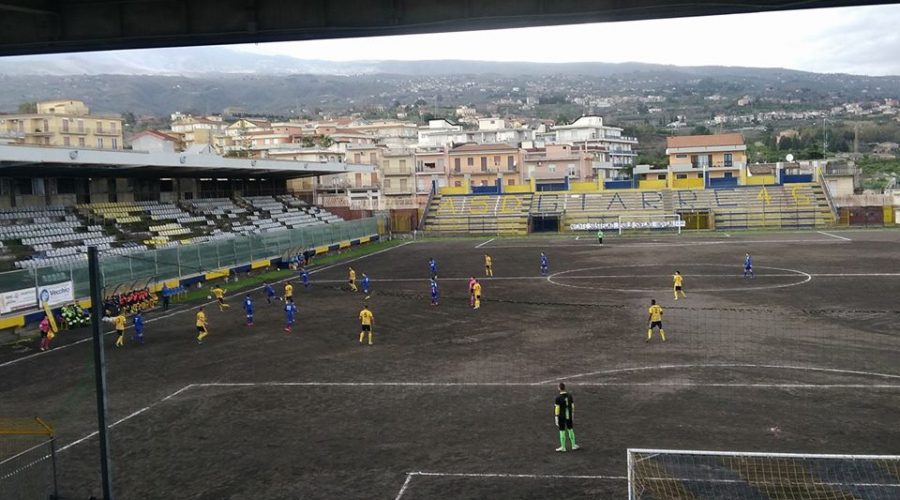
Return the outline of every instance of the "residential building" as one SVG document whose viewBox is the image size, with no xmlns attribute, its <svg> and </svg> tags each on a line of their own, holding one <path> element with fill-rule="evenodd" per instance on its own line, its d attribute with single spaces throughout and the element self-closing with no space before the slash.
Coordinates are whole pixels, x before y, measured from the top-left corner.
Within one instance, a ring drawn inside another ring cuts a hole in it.
<svg viewBox="0 0 900 500">
<path fill-rule="evenodd" d="M 135 151 L 158 152 L 164 152 L 173 153 L 184 149 L 176 137 L 154 130 L 146 130 L 134 135 L 130 139 L 131 149 Z"/>
<path fill-rule="evenodd" d="M 384 208 L 416 208 L 416 183 L 415 179 L 416 159 L 414 151 L 410 149 L 386 149 L 381 152 L 380 170 L 382 178 L 382 193 L 384 197 L 385 204 Z"/>
<path fill-rule="evenodd" d="M 522 183 L 520 168 L 519 148 L 506 144 L 481 144 L 467 143 L 453 148 L 447 151 L 448 181 L 450 186 L 460 187 L 467 184 L 474 186 L 491 186 L 496 185 L 498 178 L 505 187 Z"/>
<path fill-rule="evenodd" d="M 557 183 L 562 182 L 567 178 L 571 181 L 585 181 L 595 179 L 596 175 L 593 168 L 594 154 L 585 150 L 576 148 L 567 144 L 549 144 L 544 147 L 523 149 L 523 175 L 525 180 L 534 179 L 539 182 L 550 182 Z"/>
<path fill-rule="evenodd" d="M 381 200 L 381 188 L 380 173 L 377 169 L 370 173 L 359 173 L 333 174 L 320 177 L 315 188 L 317 204 L 325 206 L 343 206 L 358 209 L 374 210 L 379 208 Z M 384 148 L 373 144 L 362 144 L 360 145 L 348 145 L 344 155 L 344 162 L 350 164 L 362 164 L 378 166 L 381 161 L 381 155 Z"/>
<path fill-rule="evenodd" d="M 727 133 L 725 134 L 668 137 L 666 153 L 669 160 L 669 170 L 676 179 L 708 179 L 707 184 L 713 183 L 714 179 L 734 179 L 735 184 L 741 176 L 747 163 L 746 146 L 742 135 L 738 133 Z"/>
<path fill-rule="evenodd" d="M 196 117 L 189 115 L 180 115 L 180 118 L 172 123 L 169 131 L 161 131 L 164 133 L 174 136 L 179 139 L 185 148 L 198 144 L 203 145 L 217 145 L 216 136 L 224 133 L 228 124 L 222 121 L 221 117 L 214 116 Z M 222 154 L 226 152 L 217 149 Z"/>
<path fill-rule="evenodd" d="M 14 139 L 17 143 L 61 147 L 124 150 L 123 129 L 123 121 L 119 115 L 91 114 L 88 107 L 81 101 L 74 100 L 40 101 L 36 107 L 36 113 L 0 115 L 0 136 Z"/>
<path fill-rule="evenodd" d="M 432 149 L 417 149 L 415 153 L 416 163 L 415 172 L 415 176 L 417 199 L 420 206 L 425 204 L 433 187 L 438 189 L 448 186 L 447 157 L 446 151 L 442 148 L 434 148 Z"/>
<path fill-rule="evenodd" d="M 418 141 L 418 127 L 415 123 L 396 121 L 375 121 L 371 122 L 359 123 L 352 124 L 346 128 L 349 130 L 369 135 L 375 138 L 377 143 L 382 144 L 390 148 L 402 148 L 414 146 Z"/>
<path fill-rule="evenodd" d="M 603 124 L 603 117 L 591 115 L 581 117 L 571 124 L 567 125 L 560 125 L 551 127 L 550 132 L 542 135 L 548 142 L 559 143 L 595 145 L 604 147 L 608 154 L 608 158 L 614 168 L 619 168 L 632 165 L 637 154 L 634 150 L 638 143 L 637 137 L 622 136 L 623 128 L 608 126 Z"/>
<path fill-rule="evenodd" d="M 437 120 L 430 120 L 427 126 L 418 127 L 418 140 L 417 145 L 421 148 L 433 148 L 446 147 L 455 143 L 462 143 L 466 142 L 466 134 L 461 125 L 453 124 L 442 118 Z"/>
</svg>

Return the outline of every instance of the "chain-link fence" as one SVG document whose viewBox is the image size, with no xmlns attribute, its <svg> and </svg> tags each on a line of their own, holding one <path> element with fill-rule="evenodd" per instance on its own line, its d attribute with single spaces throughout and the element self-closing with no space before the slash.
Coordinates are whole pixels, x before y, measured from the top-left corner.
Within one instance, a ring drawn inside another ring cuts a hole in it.
<svg viewBox="0 0 900 500">
<path fill-rule="evenodd" d="M 241 236 L 202 243 L 148 251 L 124 256 L 113 256 L 101 257 L 101 267 L 104 284 L 107 288 L 128 284 L 146 283 L 198 274 L 240 265 L 263 259 L 300 253 L 306 249 L 379 234 L 382 225 L 376 217 L 351 220 L 283 231 Z M 71 264 L 0 273 L 0 294 L 43 287 L 71 281 L 74 298 L 87 297 L 89 293 L 89 280 L 87 262 L 79 262 Z"/>
</svg>

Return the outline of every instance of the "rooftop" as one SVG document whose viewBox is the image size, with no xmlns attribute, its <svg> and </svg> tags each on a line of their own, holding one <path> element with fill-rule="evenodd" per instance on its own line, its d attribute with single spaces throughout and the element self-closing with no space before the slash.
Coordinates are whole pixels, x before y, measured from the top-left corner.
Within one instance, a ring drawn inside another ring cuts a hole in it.
<svg viewBox="0 0 900 500">
<path fill-rule="evenodd" d="M 725 134 L 704 135 L 684 136 L 675 136 L 667 137 L 666 148 L 684 148 L 699 147 L 722 146 L 735 146 L 744 145 L 744 139 L 741 133 L 729 133 Z"/>
</svg>

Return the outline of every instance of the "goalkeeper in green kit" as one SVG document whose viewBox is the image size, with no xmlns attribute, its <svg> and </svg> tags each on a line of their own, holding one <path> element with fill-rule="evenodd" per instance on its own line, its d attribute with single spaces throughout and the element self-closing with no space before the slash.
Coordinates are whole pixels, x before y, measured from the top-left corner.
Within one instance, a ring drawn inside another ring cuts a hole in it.
<svg viewBox="0 0 900 500">
<path fill-rule="evenodd" d="M 560 447 L 554 450 L 558 452 L 566 452 L 566 438 L 567 434 L 571 445 L 571 450 L 578 450 L 580 447 L 576 444 L 573 426 L 574 412 L 574 402 L 572 396 L 566 392 L 565 384 L 560 382 L 559 387 L 560 394 L 555 398 L 554 413 L 554 420 L 559 430 Z"/>
</svg>

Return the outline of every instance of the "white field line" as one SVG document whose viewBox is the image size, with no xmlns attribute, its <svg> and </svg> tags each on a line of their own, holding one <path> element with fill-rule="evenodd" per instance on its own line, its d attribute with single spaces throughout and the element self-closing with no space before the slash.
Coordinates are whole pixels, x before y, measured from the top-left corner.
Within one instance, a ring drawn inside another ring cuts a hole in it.
<svg viewBox="0 0 900 500">
<path fill-rule="evenodd" d="M 817 231 L 818 234 L 820 234 L 834 238 L 841 240 L 848 241 L 853 241 L 849 238 L 823 231 Z"/>
<path fill-rule="evenodd" d="M 481 248 L 486 245 L 490 243 L 496 239 L 497 238 L 492 238 L 475 246 L 475 248 Z"/>
<path fill-rule="evenodd" d="M 614 275 L 556 276 L 555 279 L 575 280 L 606 279 L 671 278 L 672 274 L 644 275 L 628 274 L 630 275 Z M 809 273 L 811 277 L 900 277 L 900 273 L 822 274 L 815 274 Z M 392 282 L 429 282 L 431 278 L 370 278 L 371 282 L 387 283 Z M 547 280 L 547 276 L 522 276 L 500 277 L 485 278 L 490 281 L 514 280 Z M 740 272 L 728 274 L 684 274 L 685 277 L 694 278 L 699 277 L 722 278 L 742 278 Z M 771 273 L 769 274 L 755 274 L 753 279 L 780 277 L 805 277 L 807 274 L 789 273 Z M 437 281 L 468 281 L 470 277 L 439 277 Z M 337 279 L 317 280 L 316 283 L 345 283 L 347 280 Z"/>
<path fill-rule="evenodd" d="M 395 497 L 395 500 L 401 500 L 411 484 L 413 477 L 450 477 L 463 478 L 486 479 L 560 479 L 583 480 L 608 480 L 623 481 L 627 480 L 627 476 L 613 475 L 573 475 L 551 474 L 522 474 L 500 473 L 456 473 L 428 472 L 419 471 L 407 473 L 406 478 L 398 493 Z"/>
<path fill-rule="evenodd" d="M 19 358 L 2 363 L 0 363 L 1 368 L 22 362 L 40 356 L 48 355 L 83 343 L 92 341 L 92 337 L 88 337 L 71 343 L 53 348 L 47 351 L 33 353 Z M 320 268 L 311 270 L 309 274 L 312 274 L 340 266 L 402 247 L 414 243 L 410 241 L 396 246 L 384 249 L 357 257 L 349 260 L 343 261 Z M 155 315 L 145 320 L 144 323 L 151 323 L 172 317 L 187 312 L 193 311 L 198 309 L 215 303 L 215 301 L 208 301 L 195 306 L 179 309 L 170 313 L 157 316 Z M 273 285 L 296 280 L 297 276 L 292 276 L 271 282 Z M 241 293 L 261 290 L 263 286 L 259 286 L 241 292 Z M 104 336 L 115 333 L 115 330 L 109 330 L 103 333 Z M 127 324 L 126 329 L 132 328 L 134 326 Z"/>
<path fill-rule="evenodd" d="M 604 247 L 609 246 L 615 248 L 646 248 L 669 247 L 706 246 L 715 245 L 740 245 L 774 243 L 798 243 L 821 244 L 839 244 L 844 242 L 833 239 L 783 239 L 761 240 L 745 240 L 730 238 L 726 240 L 682 242 L 648 242 L 630 243 L 604 242 Z M 498 249 L 537 248 L 574 247 L 590 248 L 597 245 L 585 244 L 555 244 L 551 245 L 543 244 L 511 245 L 492 245 L 491 248 Z"/>
</svg>

